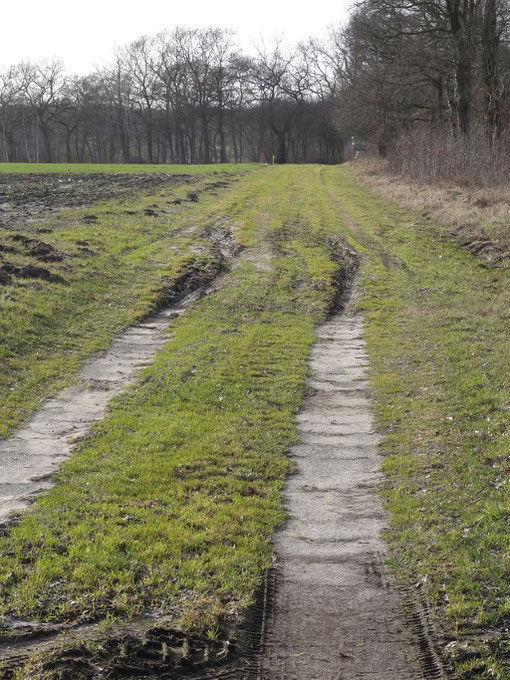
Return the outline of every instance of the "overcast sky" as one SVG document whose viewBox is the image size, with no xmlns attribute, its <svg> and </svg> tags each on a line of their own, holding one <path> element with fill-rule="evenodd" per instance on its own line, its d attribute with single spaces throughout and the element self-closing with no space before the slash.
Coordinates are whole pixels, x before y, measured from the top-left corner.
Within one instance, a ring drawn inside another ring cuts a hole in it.
<svg viewBox="0 0 510 680">
<path fill-rule="evenodd" d="M 0 40 L 0 66 L 49 57 L 61 58 L 70 73 L 85 74 L 111 58 L 115 48 L 145 35 L 152 35 L 164 29 L 171 29 L 178 25 L 188 27 L 204 27 L 213 26 L 236 29 L 238 45 L 245 51 L 250 51 L 253 41 L 257 42 L 262 34 L 269 42 L 274 35 L 283 35 L 284 41 L 291 44 L 310 36 L 324 35 L 327 25 L 345 23 L 352 0 L 314 0 L 302 3 L 297 0 L 85 0 L 74 2 L 67 0 L 12 0 L 2 4 L 2 36 Z"/>
</svg>

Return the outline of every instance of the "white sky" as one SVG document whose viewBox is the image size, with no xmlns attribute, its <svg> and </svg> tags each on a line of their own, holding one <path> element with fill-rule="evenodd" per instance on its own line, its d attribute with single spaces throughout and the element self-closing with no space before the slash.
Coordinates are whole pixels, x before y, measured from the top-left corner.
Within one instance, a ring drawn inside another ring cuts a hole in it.
<svg viewBox="0 0 510 680">
<path fill-rule="evenodd" d="M 2 35 L 0 41 L 0 64 L 5 66 L 25 61 L 54 57 L 62 59 L 68 72 L 84 75 L 111 58 L 115 48 L 145 35 L 153 35 L 164 29 L 171 29 L 178 25 L 195 28 L 211 26 L 236 29 L 238 45 L 246 52 L 252 51 L 252 45 L 263 35 L 268 43 L 274 35 L 283 36 L 285 42 L 291 44 L 308 37 L 323 35 L 328 25 L 346 22 L 352 0 L 235 0 L 83 0 L 73 2 L 69 0 L 11 0 L 4 3 L 2 9 Z"/>
</svg>

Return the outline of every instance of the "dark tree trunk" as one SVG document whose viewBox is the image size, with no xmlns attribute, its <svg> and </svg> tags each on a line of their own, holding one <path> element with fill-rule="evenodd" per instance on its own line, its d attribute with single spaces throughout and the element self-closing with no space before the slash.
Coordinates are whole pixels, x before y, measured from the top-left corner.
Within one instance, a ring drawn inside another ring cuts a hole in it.
<svg viewBox="0 0 510 680">
<path fill-rule="evenodd" d="M 44 146 L 45 146 L 46 162 L 51 163 L 53 162 L 53 156 L 51 146 L 51 141 L 49 129 L 45 123 L 41 123 L 40 128 L 43 136 Z"/>
<path fill-rule="evenodd" d="M 486 116 L 489 134 L 494 142 L 499 137 L 500 131 L 500 82 L 498 64 L 498 55 L 500 38 L 498 33 L 496 0 L 485 0 L 484 15 L 482 30 L 482 65 L 485 90 L 486 112 Z"/>
</svg>

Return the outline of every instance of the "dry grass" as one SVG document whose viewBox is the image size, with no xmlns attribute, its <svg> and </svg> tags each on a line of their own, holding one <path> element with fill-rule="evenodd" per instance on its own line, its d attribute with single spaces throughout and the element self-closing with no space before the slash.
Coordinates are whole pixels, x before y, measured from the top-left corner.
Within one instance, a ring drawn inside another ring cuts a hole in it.
<svg viewBox="0 0 510 680">
<path fill-rule="evenodd" d="M 499 184 L 493 187 L 474 187 L 452 182 L 443 182 L 432 185 L 390 173 L 385 162 L 375 158 L 366 158 L 356 162 L 354 166 L 361 184 L 376 191 L 386 199 L 420 212 L 424 216 L 442 225 L 449 234 L 453 234 L 463 246 L 474 252 L 483 255 L 492 262 L 498 262 L 510 256 L 510 184 Z"/>
</svg>

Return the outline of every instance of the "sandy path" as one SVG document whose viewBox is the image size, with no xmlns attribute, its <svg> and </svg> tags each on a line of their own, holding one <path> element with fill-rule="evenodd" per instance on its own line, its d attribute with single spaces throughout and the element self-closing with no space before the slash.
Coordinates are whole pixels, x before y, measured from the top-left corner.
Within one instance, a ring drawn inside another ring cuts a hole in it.
<svg viewBox="0 0 510 680">
<path fill-rule="evenodd" d="M 291 454 L 297 465 L 297 473 L 289 479 L 285 492 L 290 517 L 284 528 L 275 536 L 276 566 L 276 595 L 262 662 L 262 677 L 274 680 L 415 680 L 422 677 L 419 671 L 418 651 L 402 618 L 399 597 L 383 568 L 385 546 L 380 536 L 386 521 L 375 486 L 383 478 L 379 471 L 380 459 L 365 375 L 366 356 L 362 336 L 362 319 L 350 309 L 319 327 L 311 359 L 312 377 L 310 381 L 312 393 L 305 401 L 297 420 L 302 443 L 294 447 Z"/>
<path fill-rule="evenodd" d="M 41 492 L 52 486 L 52 476 L 71 453 L 74 442 L 88 433 L 92 424 L 102 418 L 111 399 L 136 380 L 142 369 L 151 363 L 156 353 L 169 339 L 165 332 L 174 317 L 185 312 L 189 304 L 200 296 L 201 291 L 189 295 L 174 306 L 168 307 L 158 314 L 131 328 L 115 339 L 109 349 L 103 354 L 86 361 L 79 374 L 82 385 L 61 390 L 56 397 L 45 402 L 29 421 L 10 437 L 0 441 L 0 522 L 6 521 L 12 511 L 24 509 Z"/>
</svg>

